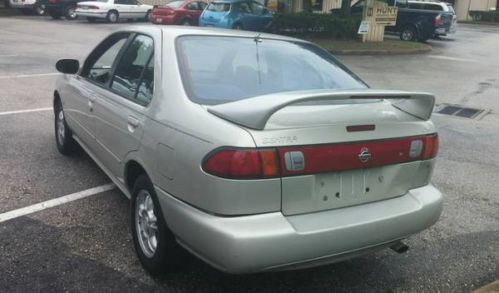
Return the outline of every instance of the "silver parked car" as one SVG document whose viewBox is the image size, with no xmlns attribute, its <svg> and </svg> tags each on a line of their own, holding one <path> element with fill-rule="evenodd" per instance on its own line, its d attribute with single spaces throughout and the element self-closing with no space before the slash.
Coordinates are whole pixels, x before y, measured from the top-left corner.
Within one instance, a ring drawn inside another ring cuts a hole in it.
<svg viewBox="0 0 499 293">
<path fill-rule="evenodd" d="M 65 59 L 58 61 L 56 68 L 65 74 L 58 79 L 54 96 L 56 145 L 63 155 L 73 152 L 77 143 L 88 153 L 131 201 L 131 225 L 135 247 L 141 263 L 152 274 L 162 273 L 178 261 L 179 245 L 218 269 L 232 273 L 243 273 L 301 268 L 334 262 L 386 247 L 401 251 L 406 249 L 401 240 L 434 224 L 442 212 L 442 195 L 430 182 L 438 146 L 438 138 L 430 116 L 435 102 L 431 94 L 371 89 L 327 52 L 308 42 L 286 37 L 250 32 L 181 27 L 134 26 L 112 34 L 95 48 L 81 66 L 77 60 Z"/>
</svg>

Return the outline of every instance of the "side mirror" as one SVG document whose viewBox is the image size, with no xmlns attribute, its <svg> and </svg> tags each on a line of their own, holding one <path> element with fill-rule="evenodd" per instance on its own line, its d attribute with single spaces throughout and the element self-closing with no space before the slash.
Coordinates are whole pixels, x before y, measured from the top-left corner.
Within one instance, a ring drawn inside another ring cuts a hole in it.
<svg viewBox="0 0 499 293">
<path fill-rule="evenodd" d="M 57 60 L 56 66 L 55 66 L 58 71 L 65 74 L 75 74 L 78 72 L 79 68 L 79 61 L 74 59 L 62 59 L 58 61 Z"/>
</svg>

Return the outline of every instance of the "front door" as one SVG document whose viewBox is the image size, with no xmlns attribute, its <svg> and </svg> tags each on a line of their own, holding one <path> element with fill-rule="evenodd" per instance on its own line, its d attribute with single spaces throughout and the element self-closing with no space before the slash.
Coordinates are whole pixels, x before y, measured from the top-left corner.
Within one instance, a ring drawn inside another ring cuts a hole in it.
<svg viewBox="0 0 499 293">
<path fill-rule="evenodd" d="M 98 129 L 96 137 L 98 148 L 98 157 L 113 174 L 118 177 L 122 176 L 123 162 L 129 152 L 138 150 L 143 131 L 144 122 L 146 118 L 144 112 L 152 98 L 154 70 L 154 43 L 152 38 L 138 33 L 124 50 L 115 66 L 114 72 L 108 89 L 100 88 L 94 109 L 95 121 Z"/>
<path fill-rule="evenodd" d="M 97 47 L 89 56 L 85 62 L 80 73 L 71 79 L 69 83 L 69 93 L 66 98 L 64 107 L 67 120 L 73 130 L 79 139 L 95 153 L 95 140 L 97 127 L 95 123 L 94 114 L 94 107 L 98 91 L 107 85 L 111 77 L 111 71 L 115 60 L 118 54 L 125 44 L 130 35 L 129 33 L 121 33 L 111 35 L 102 42 Z"/>
</svg>

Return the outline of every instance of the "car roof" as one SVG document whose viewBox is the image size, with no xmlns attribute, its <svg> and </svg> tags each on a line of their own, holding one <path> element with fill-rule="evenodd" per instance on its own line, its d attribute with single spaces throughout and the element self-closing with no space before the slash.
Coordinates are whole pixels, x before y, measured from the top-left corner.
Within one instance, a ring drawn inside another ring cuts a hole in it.
<svg viewBox="0 0 499 293">
<path fill-rule="evenodd" d="M 151 33 L 161 31 L 166 34 L 172 35 L 175 37 L 191 35 L 216 36 L 243 37 L 249 38 L 259 36 L 264 39 L 271 39 L 296 42 L 309 43 L 308 41 L 285 36 L 251 31 L 235 30 L 220 28 L 203 27 L 185 26 L 174 26 L 176 25 L 168 26 L 142 25 L 131 25 L 118 29 L 113 32 L 125 32 L 129 31 L 143 33 Z"/>
</svg>

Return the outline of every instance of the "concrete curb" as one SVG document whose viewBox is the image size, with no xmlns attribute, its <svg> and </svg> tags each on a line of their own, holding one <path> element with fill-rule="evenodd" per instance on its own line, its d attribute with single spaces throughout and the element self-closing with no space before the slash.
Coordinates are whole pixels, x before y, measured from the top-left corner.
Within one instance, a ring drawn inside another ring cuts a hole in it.
<svg viewBox="0 0 499 293">
<path fill-rule="evenodd" d="M 385 49 L 379 50 L 329 50 L 329 53 L 330 52 L 337 55 L 401 55 L 418 54 L 422 54 L 427 53 L 432 51 L 432 47 L 429 45 L 425 48 L 415 49 L 399 50 L 401 49 L 394 50 Z"/>
<path fill-rule="evenodd" d="M 472 292 L 474 293 L 495 293 L 499 292 L 499 280 L 497 281 L 496 281 L 477 289 Z"/>
</svg>

